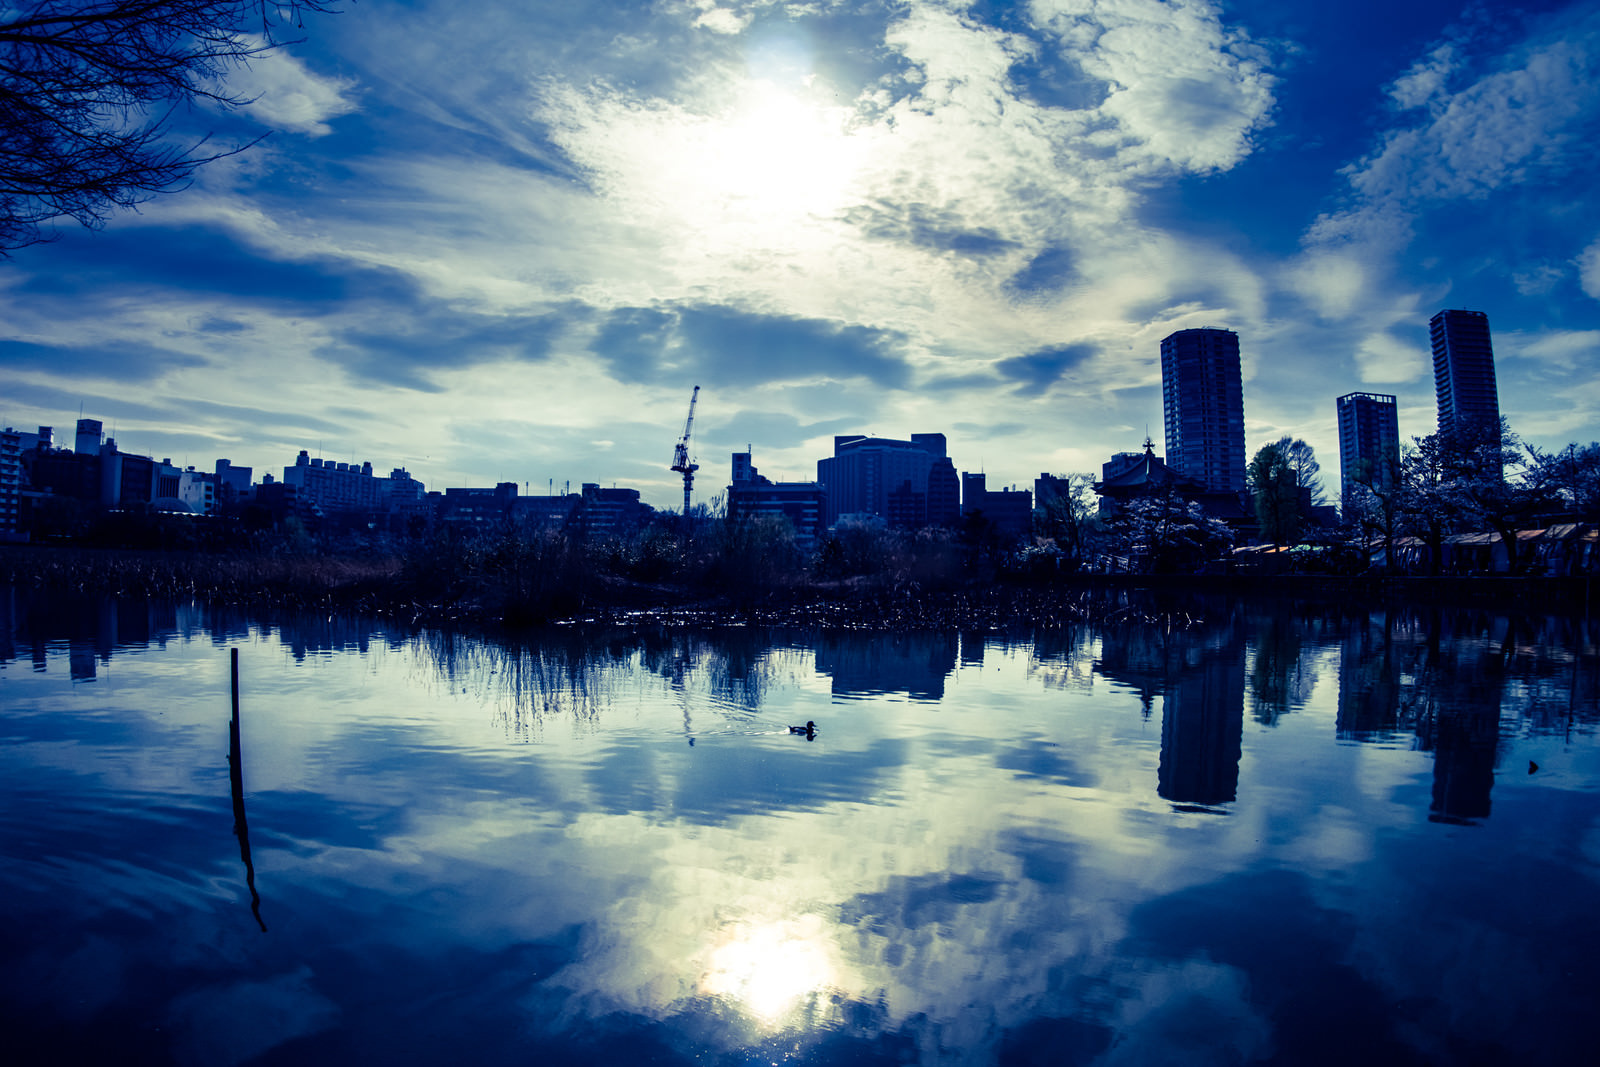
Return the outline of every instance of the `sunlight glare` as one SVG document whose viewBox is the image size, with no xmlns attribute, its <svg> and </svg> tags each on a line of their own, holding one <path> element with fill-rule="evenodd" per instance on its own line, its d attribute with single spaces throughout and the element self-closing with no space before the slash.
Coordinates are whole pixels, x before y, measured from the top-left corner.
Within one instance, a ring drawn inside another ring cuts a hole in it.
<svg viewBox="0 0 1600 1067">
<path fill-rule="evenodd" d="M 696 164 L 701 195 L 719 202 L 724 209 L 743 210 L 758 218 L 832 215 L 843 206 L 865 150 L 862 137 L 849 131 L 850 108 L 820 105 L 808 93 L 784 90 L 766 81 L 747 82 L 740 104 L 702 129 Z"/>
<path fill-rule="evenodd" d="M 808 997 L 833 986 L 836 968 L 832 965 L 818 921 L 805 922 L 788 921 L 758 926 L 742 923 L 728 927 L 721 942 L 710 953 L 707 970 L 700 981 L 702 993 L 735 1001 L 765 1026 L 775 1024 Z"/>
</svg>

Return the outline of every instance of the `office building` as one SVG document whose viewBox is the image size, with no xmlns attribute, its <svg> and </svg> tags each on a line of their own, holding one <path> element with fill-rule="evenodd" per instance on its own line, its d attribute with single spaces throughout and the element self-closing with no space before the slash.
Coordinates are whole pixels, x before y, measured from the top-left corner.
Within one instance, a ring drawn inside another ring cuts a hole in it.
<svg viewBox="0 0 1600 1067">
<path fill-rule="evenodd" d="M 825 488 L 818 482 L 774 482 L 762 475 L 753 464 L 751 452 L 732 453 L 732 482 L 727 489 L 727 516 L 733 521 L 760 516 L 780 517 L 789 521 L 794 529 L 796 545 L 808 551 L 825 530 L 824 519 L 827 496 Z"/>
<path fill-rule="evenodd" d="M 1215 492 L 1239 492 L 1245 489 L 1246 473 L 1243 407 L 1239 341 L 1234 331 L 1209 327 L 1176 331 L 1161 341 L 1161 353 L 1166 463 L 1173 471 L 1199 482 Z"/>
<path fill-rule="evenodd" d="M 843 515 L 869 515 L 889 519 L 891 494 L 900 493 L 895 503 L 895 513 L 904 515 L 908 508 L 919 509 L 928 524 L 947 524 L 959 518 L 958 480 L 953 464 L 947 455 L 945 435 L 938 433 L 914 434 L 906 441 L 851 435 L 836 435 L 834 457 L 819 460 L 817 480 L 826 488 L 826 526 L 834 526 Z M 906 500 L 906 492 L 922 497 L 920 505 Z"/>
<path fill-rule="evenodd" d="M 1360 511 L 1367 492 L 1363 483 L 1368 482 L 1385 491 L 1393 488 L 1399 473 L 1399 438 L 1396 395 L 1351 392 L 1336 400 L 1341 463 L 1341 505 L 1346 519 Z"/>
<path fill-rule="evenodd" d="M 1462 432 L 1474 427 L 1492 427 L 1497 435 L 1500 416 L 1493 353 L 1487 316 L 1484 312 L 1454 309 L 1441 311 L 1434 315 L 1429 325 L 1436 389 L 1439 432 Z"/>
</svg>

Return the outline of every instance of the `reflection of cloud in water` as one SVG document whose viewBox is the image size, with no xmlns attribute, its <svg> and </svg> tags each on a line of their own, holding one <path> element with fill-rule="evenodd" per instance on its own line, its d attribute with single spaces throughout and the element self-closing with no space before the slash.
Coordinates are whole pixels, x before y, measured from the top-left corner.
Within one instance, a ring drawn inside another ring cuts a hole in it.
<svg viewBox="0 0 1600 1067">
<path fill-rule="evenodd" d="M 281 1044 L 331 1028 L 339 1019 L 339 1007 L 313 988 L 310 969 L 303 967 L 295 972 L 267 980 L 201 988 L 184 995 L 172 1003 L 169 1025 L 178 1031 L 177 1049 L 180 1062 L 201 1067 L 228 1067 L 246 1062 Z"/>
<path fill-rule="evenodd" d="M 1119 996 L 1136 1005 L 1148 976 L 1122 959 L 1131 903 L 1208 877 L 1181 869 L 1173 854 L 1152 854 L 1120 829 L 1118 811 L 1085 802 L 1082 821 L 1068 836 L 1040 807 L 1036 782 L 997 771 L 976 758 L 935 783 L 913 764 L 898 769 L 894 795 L 919 798 L 914 804 L 833 803 L 814 811 L 732 817 L 710 826 L 652 822 L 648 814 L 578 816 L 566 836 L 582 845 L 586 875 L 614 888 L 586 926 L 579 958 L 552 978 L 593 1021 L 621 1012 L 671 1024 L 709 996 L 720 1002 L 719 1023 L 704 1038 L 729 1049 L 765 1032 L 798 1026 L 794 1040 L 814 1043 L 836 1025 L 862 1035 L 912 1034 L 925 1055 L 946 1062 L 988 1062 L 1006 1033 L 1040 1014 L 1084 1015 L 1085 984 L 1122 991 L 1105 999 L 1110 1016 L 1094 1025 L 1115 1025 Z M 1020 825 L 1038 828 L 1031 836 L 1004 831 Z M 1243 1020 L 1249 1014 L 1241 1007 L 1220 1017 Z"/>
<path fill-rule="evenodd" d="M 1155 1064 L 1191 1067 L 1252 1063 L 1267 1058 L 1274 1052 L 1272 1027 L 1254 1006 L 1248 976 L 1234 968 L 1201 960 L 1192 960 L 1166 967 L 1146 967 L 1141 974 L 1130 976 L 1116 1007 L 1117 1037 L 1107 1056 L 1098 1062 L 1104 1067 L 1132 1067 Z"/>
</svg>

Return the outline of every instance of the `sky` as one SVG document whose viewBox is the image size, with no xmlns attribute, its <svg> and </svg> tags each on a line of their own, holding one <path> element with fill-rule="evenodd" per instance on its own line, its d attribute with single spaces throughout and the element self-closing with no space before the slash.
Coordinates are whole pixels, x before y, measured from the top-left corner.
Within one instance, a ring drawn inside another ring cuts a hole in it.
<svg viewBox="0 0 1600 1067">
<path fill-rule="evenodd" d="M 658 508 L 682 507 L 682 481 L 669 468 L 695 385 L 696 504 L 728 484 L 730 453 L 748 448 L 764 476 L 810 481 L 836 434 L 946 433 L 955 467 L 1026 489 L 1040 473 L 1096 472 L 1113 453 L 1163 445 L 1159 340 L 1176 329 L 1221 325 L 1241 337 L 1247 454 L 1287 434 L 1311 443 L 1337 495 L 1336 396 L 1359 390 L 1397 395 L 1402 439 L 1436 428 L 1427 320 L 1443 307 L 1486 311 L 1493 331 L 1502 412 L 1525 441 L 1548 449 L 1600 437 L 1600 2 L 1483 3 L 1274 0 L 908 0 L 671 0 L 574 4 L 520 0 L 352 0 L 337 14 L 308 16 L 295 41 L 232 75 L 229 88 L 252 101 L 233 111 L 198 106 L 175 116 L 175 130 L 230 146 L 267 133 L 253 149 L 203 167 L 187 189 L 0 259 L 0 425 L 53 427 L 67 446 L 77 417 L 100 418 L 123 449 L 209 470 L 218 456 L 278 476 L 298 453 L 409 471 L 433 489 L 517 481 L 536 494 L 589 482 L 633 487 Z"/>
</svg>

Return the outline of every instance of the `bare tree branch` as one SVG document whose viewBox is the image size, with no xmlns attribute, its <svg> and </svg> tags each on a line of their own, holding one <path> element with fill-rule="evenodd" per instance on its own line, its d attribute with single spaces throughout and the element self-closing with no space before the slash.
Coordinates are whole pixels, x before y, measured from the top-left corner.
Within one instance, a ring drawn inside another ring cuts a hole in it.
<svg viewBox="0 0 1600 1067">
<path fill-rule="evenodd" d="M 116 209 L 135 206 L 162 192 L 185 188 L 197 166 L 244 151 L 259 140 L 211 151 L 208 137 L 186 143 L 173 140 L 169 124 L 177 109 L 201 99 L 232 108 L 250 101 L 226 91 L 226 74 L 284 42 L 274 35 L 279 26 L 299 27 L 304 11 L 333 11 L 328 0 L 23 0 L 0 11 L 0 254 L 48 239 L 41 224 L 67 216 L 90 228 L 99 228 Z"/>
</svg>

